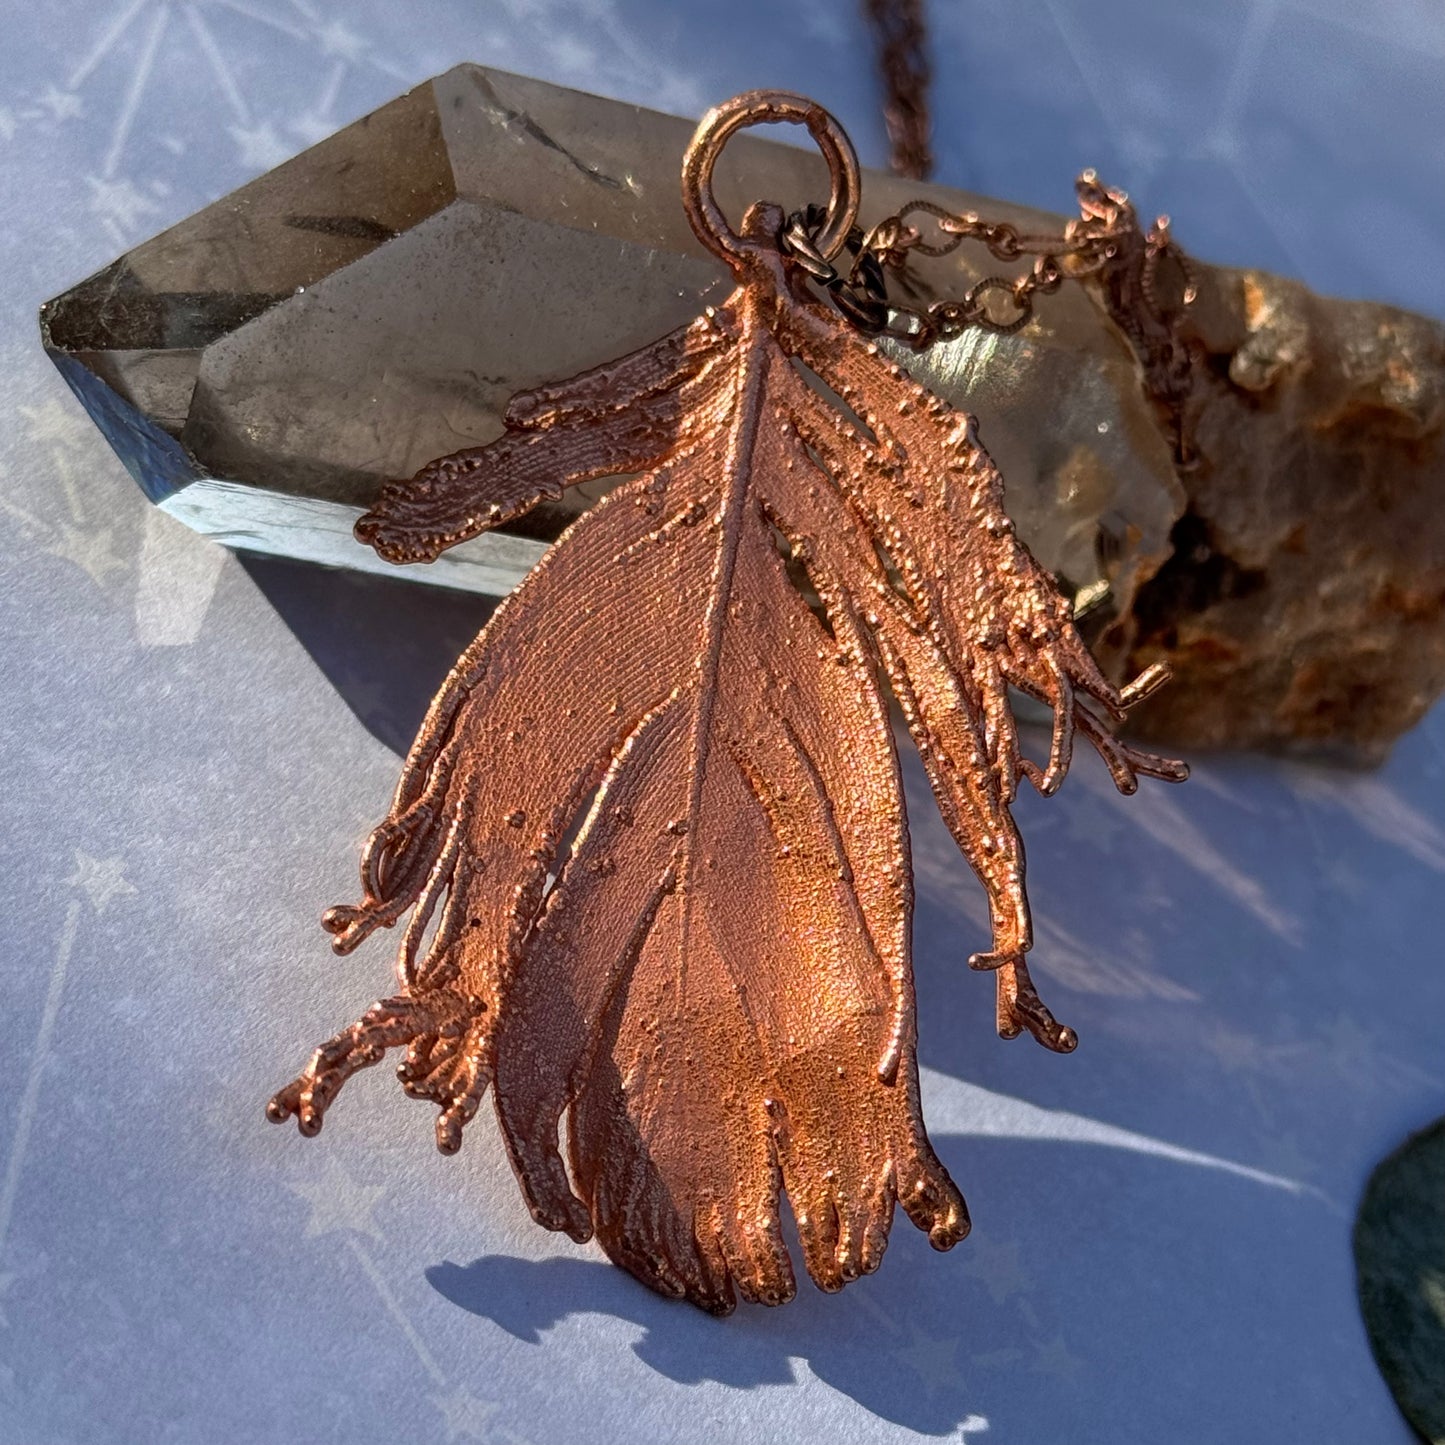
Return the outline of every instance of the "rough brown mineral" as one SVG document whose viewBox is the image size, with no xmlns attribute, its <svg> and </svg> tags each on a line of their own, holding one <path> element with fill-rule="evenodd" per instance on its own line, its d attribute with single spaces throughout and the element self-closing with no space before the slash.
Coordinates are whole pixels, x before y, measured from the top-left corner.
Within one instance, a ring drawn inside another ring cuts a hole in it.
<svg viewBox="0 0 1445 1445">
<path fill-rule="evenodd" d="M 434 456 L 495 439 L 507 395 L 577 373 L 668 329 L 722 295 L 727 278 L 689 233 L 678 202 L 677 165 L 693 123 L 479 67 L 462 66 L 413 91 L 123 257 L 41 310 L 50 355 L 153 502 L 230 545 L 368 569 L 383 566 L 349 531 L 386 479 L 410 475 Z M 1191 424 L 1199 458 L 1192 470 L 1176 468 L 1168 421 L 1142 390 L 1137 353 L 1110 319 L 1101 293 L 1073 284 L 1039 300 L 1032 325 L 1008 337 L 972 332 L 900 360 L 954 405 L 976 414 L 1022 536 L 1080 604 L 1084 624 L 1117 679 L 1165 656 L 1178 681 L 1148 714 L 1151 735 L 1192 751 L 1211 744 L 1303 748 L 1374 761 L 1445 686 L 1444 327 L 1387 307 L 1324 300 L 1277 278 L 1198 266 Z M 510 589 L 596 486 L 530 515 L 519 530 L 476 539 L 411 574 L 421 581 L 494 592 Z M 746 137 L 729 149 L 718 193 L 731 216 L 759 197 L 794 206 L 827 193 L 822 163 L 809 151 Z M 1059 218 L 868 172 L 862 220 L 870 225 L 920 194 L 952 212 L 976 210 L 1031 230 L 1058 230 Z M 1001 264 L 967 245 L 947 258 L 909 267 L 921 301 L 954 296 Z"/>
<path fill-rule="evenodd" d="M 1319 298 L 1297 283 L 1261 273 L 1203 268 L 1196 322 L 1203 354 L 1198 362 L 1197 465 L 1180 473 L 1188 501 L 1172 532 L 1173 552 L 1104 635 L 1122 671 L 1164 656 L 1175 666 L 1175 684 L 1142 721 L 1152 735 L 1185 745 L 1285 747 L 1367 762 L 1378 760 L 1445 687 L 1445 331 L 1438 323 L 1384 306 Z"/>
</svg>

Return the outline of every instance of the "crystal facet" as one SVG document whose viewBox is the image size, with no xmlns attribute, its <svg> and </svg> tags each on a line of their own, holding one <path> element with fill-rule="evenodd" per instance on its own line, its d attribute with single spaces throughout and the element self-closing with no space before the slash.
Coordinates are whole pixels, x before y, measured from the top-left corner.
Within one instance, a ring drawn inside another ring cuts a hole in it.
<svg viewBox="0 0 1445 1445">
<path fill-rule="evenodd" d="M 46 349 L 149 497 L 194 527 L 236 547 L 397 574 L 349 537 L 351 524 L 389 478 L 408 476 L 434 457 L 495 439 L 507 395 L 578 373 L 672 328 L 726 291 L 724 270 L 697 245 L 678 207 L 677 168 L 692 122 L 467 64 L 430 81 L 143 245 L 42 308 Z M 1010 337 L 974 333 L 898 359 L 949 402 L 978 416 L 980 435 L 1010 480 L 1009 507 L 1028 546 L 1079 601 L 1085 631 L 1116 679 L 1167 658 L 1177 681 L 1145 726 L 1172 744 L 1327 748 L 1354 758 L 1376 758 L 1445 687 L 1445 329 L 1389 307 L 1324 300 L 1274 277 L 1200 265 L 1195 327 L 1204 378 L 1196 423 L 1201 465 L 1180 474 L 1127 342 L 1090 291 L 1071 285 L 1040 303 L 1034 323 Z M 508 591 L 602 485 L 591 485 L 407 574 L 425 582 L 491 593 Z M 826 195 L 826 170 L 812 151 L 745 136 L 728 149 L 717 191 L 731 216 L 761 196 L 792 207 Z M 864 183 L 866 226 L 922 195 L 954 213 L 977 209 L 1031 231 L 1059 229 L 1059 218 L 873 172 Z M 999 264 L 969 248 L 910 270 L 918 300 L 954 297 Z"/>
<path fill-rule="evenodd" d="M 468 64 L 423 85 L 136 249 L 43 308 L 42 329 L 50 353 L 152 501 L 229 544 L 364 568 L 381 565 L 347 533 L 384 480 L 410 474 L 432 457 L 498 436 L 504 399 L 518 389 L 578 372 L 672 328 L 727 290 L 724 270 L 696 244 L 678 204 L 677 165 L 693 123 Z M 1168 555 L 1167 534 L 1184 503 L 1163 443 L 1133 421 L 1132 359 L 1082 294 L 1053 297 L 1048 316 L 1022 337 L 965 338 L 934 350 L 922 364 L 934 387 L 980 414 L 1011 477 L 1023 533 L 1072 588 L 1124 598 Z M 599 486 L 529 516 L 514 538 L 483 539 L 414 574 L 423 581 L 486 591 L 507 590 Z M 796 205 L 826 193 L 826 170 L 812 151 L 746 136 L 730 149 L 718 181 L 719 198 L 734 216 L 759 195 Z M 918 187 L 875 173 L 866 183 L 874 220 L 912 198 Z M 978 200 L 930 186 L 923 190 L 954 210 Z M 952 288 L 961 278 L 954 262 L 923 280 Z M 1035 227 L 1045 218 L 1005 206 L 1007 215 Z M 1039 426 L 1041 395 L 1049 396 L 1050 424 Z M 1113 542 L 1097 543 L 1102 513 Z"/>
</svg>

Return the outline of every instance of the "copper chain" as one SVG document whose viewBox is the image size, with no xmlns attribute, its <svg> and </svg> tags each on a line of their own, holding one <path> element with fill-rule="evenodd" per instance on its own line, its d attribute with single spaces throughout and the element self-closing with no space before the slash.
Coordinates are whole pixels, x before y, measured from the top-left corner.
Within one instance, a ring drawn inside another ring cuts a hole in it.
<svg viewBox="0 0 1445 1445">
<path fill-rule="evenodd" d="M 1189 260 L 1172 241 L 1166 215 L 1144 233 L 1126 193 L 1103 186 L 1093 171 L 1084 171 L 1075 184 L 1081 213 L 1058 235 L 1028 234 L 1005 221 L 989 221 L 972 212 L 953 214 L 929 201 L 915 200 L 868 231 L 852 230 L 843 253 L 851 262 L 846 272 L 824 255 L 816 242 L 825 217 L 818 206 L 791 215 L 780 243 L 828 293 L 839 310 L 862 331 L 892 337 L 920 351 L 973 327 L 1001 335 L 1017 331 L 1032 319 L 1035 296 L 1054 293 L 1065 279 L 1090 281 L 1140 362 L 1143 387 L 1165 423 L 1179 466 L 1194 463 L 1188 407 L 1196 385 L 1195 349 L 1184 334 L 1183 317 L 1196 292 Z M 877 41 L 893 170 L 912 178 L 925 179 L 932 170 L 924 0 L 862 0 Z M 1007 262 L 1033 257 L 1031 268 L 1019 276 L 985 275 L 956 300 L 938 300 L 920 308 L 898 304 L 888 297 L 888 273 L 903 275 L 911 253 L 940 258 L 967 240 L 981 243 L 995 259 Z M 1169 298 L 1160 291 L 1160 272 L 1166 257 L 1173 262 L 1180 283 Z M 913 217 L 930 218 L 920 227 Z"/>
<path fill-rule="evenodd" d="M 934 159 L 930 147 L 930 126 L 928 96 L 931 74 L 926 48 L 923 0 L 864 0 L 864 13 L 874 32 L 885 90 L 884 113 L 892 150 L 891 165 L 896 172 L 913 180 L 926 179 L 932 171 Z"/>
<path fill-rule="evenodd" d="M 1069 251 L 1067 239 L 1023 234 L 1008 222 L 986 222 L 975 213 L 951 214 L 929 201 L 915 200 L 865 234 L 855 227 L 846 247 L 852 266 L 844 273 L 823 257 L 812 240 L 820 218 L 815 207 L 792 215 L 783 237 L 784 248 L 828 291 L 837 307 L 862 330 L 891 336 L 921 350 L 974 326 L 1005 335 L 1021 328 L 1032 316 L 1034 294 L 1055 292 L 1066 274 L 1058 253 Z M 936 257 L 946 255 L 967 239 L 981 242 L 997 260 L 1011 261 L 1030 254 L 1036 258 L 1029 272 L 1015 278 L 991 275 L 979 280 L 960 299 L 935 301 L 921 310 L 891 303 L 887 291 L 887 271 L 903 272 L 911 252 Z M 938 239 L 929 241 L 909 217 L 930 215 Z"/>
<path fill-rule="evenodd" d="M 1125 193 L 1102 185 L 1093 171 L 1084 171 L 1075 185 L 1081 213 L 1057 234 L 1026 233 L 1005 220 L 989 221 L 973 212 L 954 214 L 926 200 L 914 200 L 866 232 L 855 226 L 835 262 L 827 259 L 815 243 L 825 212 L 816 205 L 790 215 L 780 243 L 802 269 L 823 287 L 836 307 L 861 331 L 892 337 L 920 351 L 974 327 L 1000 335 L 1015 332 L 1031 320 L 1036 296 L 1054 293 L 1066 279 L 1095 285 L 1108 313 L 1126 337 L 1140 362 L 1145 390 L 1166 421 L 1178 462 L 1193 460 L 1185 411 L 1194 387 L 1193 352 L 1183 333 L 1183 317 L 1195 294 L 1192 267 L 1170 235 L 1168 216 L 1160 216 L 1146 233 Z M 911 255 L 946 256 L 965 241 L 980 243 L 997 260 L 1008 262 L 1033 257 L 1030 269 L 1017 276 L 988 275 L 977 281 L 959 299 L 936 300 L 922 307 L 902 304 L 889 296 L 889 274 L 905 280 Z M 1159 279 L 1167 257 L 1178 273 L 1178 285 L 1166 296 Z"/>
</svg>

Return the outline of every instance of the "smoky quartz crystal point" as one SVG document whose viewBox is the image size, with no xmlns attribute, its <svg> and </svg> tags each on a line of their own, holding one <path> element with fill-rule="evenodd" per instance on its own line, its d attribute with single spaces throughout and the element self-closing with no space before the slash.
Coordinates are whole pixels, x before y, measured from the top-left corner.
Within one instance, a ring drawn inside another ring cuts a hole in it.
<svg viewBox="0 0 1445 1445">
<path fill-rule="evenodd" d="M 200 530 L 236 547 L 397 574 L 350 533 L 386 479 L 408 476 L 432 458 L 495 439 L 512 393 L 593 367 L 679 325 L 727 290 L 725 270 L 697 245 L 678 202 L 677 167 L 694 122 L 467 64 L 419 87 L 129 253 L 41 309 L 47 351 L 151 501 Z M 1072 284 L 1039 302 L 1032 324 L 1012 336 L 970 333 L 898 360 L 953 405 L 978 416 L 980 434 L 1008 480 L 1008 506 L 1027 545 L 1075 598 L 1094 649 L 1117 679 L 1166 658 L 1176 671 L 1167 706 L 1148 719 L 1153 735 L 1181 747 L 1240 744 L 1329 750 L 1353 760 L 1377 758 L 1445 686 L 1445 329 L 1388 307 L 1325 301 L 1271 276 L 1198 266 L 1198 466 L 1184 471 L 1141 384 L 1137 359 L 1098 295 Z M 497 594 L 509 591 L 574 515 L 605 488 L 579 487 L 513 525 L 404 572 L 424 582 Z M 746 136 L 729 148 L 717 178 L 719 201 L 735 217 L 758 197 L 794 207 L 827 195 L 826 170 L 813 151 Z M 1031 231 L 1060 229 L 1060 218 L 869 172 L 861 221 L 868 226 L 920 195 L 955 213 L 977 209 Z M 954 296 L 1000 264 L 969 248 L 909 269 L 918 301 Z"/>
</svg>

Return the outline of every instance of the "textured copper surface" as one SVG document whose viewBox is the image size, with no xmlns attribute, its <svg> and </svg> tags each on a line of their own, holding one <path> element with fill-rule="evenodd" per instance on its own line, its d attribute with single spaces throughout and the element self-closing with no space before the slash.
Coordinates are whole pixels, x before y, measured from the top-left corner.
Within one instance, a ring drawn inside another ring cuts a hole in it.
<svg viewBox="0 0 1445 1445">
<path fill-rule="evenodd" d="M 583 1241 L 595 1233 L 611 1257 L 652 1287 L 722 1313 L 739 1297 L 778 1304 L 795 1291 L 778 1212 L 786 1190 L 811 1278 L 831 1290 L 879 1264 L 896 1200 L 939 1249 L 968 1232 L 965 1204 L 928 1144 L 919 1107 L 910 958 L 911 878 L 904 805 L 882 684 L 898 699 L 949 828 L 989 893 L 994 947 L 969 963 L 995 973 L 998 1029 L 1068 1052 L 1076 1041 L 1040 1001 L 1024 962 L 1031 940 L 1022 844 L 1008 809 L 1020 776 L 1050 794 L 1066 775 L 1076 730 L 1097 747 L 1126 793 L 1140 774 L 1179 780 L 1186 769 L 1119 743 L 1106 726 L 1165 679 L 1157 666 L 1121 690 L 1106 682 L 1077 635 L 1064 597 L 1013 534 L 998 474 L 966 418 L 918 385 L 808 291 L 805 274 L 779 251 L 782 211 L 757 203 L 734 232 L 712 199 L 710 165 L 738 127 L 782 119 L 807 124 L 829 160 L 835 191 L 821 246 L 840 248 L 857 209 L 857 169 L 847 137 L 820 107 L 796 97 L 755 91 L 706 116 L 683 165 L 684 202 L 698 236 L 736 272 L 738 289 L 692 324 L 610 365 L 513 399 L 506 436 L 388 487 L 357 533 L 392 561 L 422 560 L 590 477 L 638 473 L 575 523 L 457 663 L 412 749 L 391 811 L 363 852 L 363 901 L 325 915 L 340 953 L 412 910 L 398 958 L 400 989 L 322 1047 L 267 1111 L 314 1134 L 346 1077 L 401 1046 L 406 1091 L 439 1105 L 438 1147 L 455 1151 L 489 1084 L 515 1172 L 537 1222 Z M 1008 687 L 1049 703 L 1055 718 L 1050 757 L 1040 766 L 1020 757 Z M 823 381 L 843 406 L 806 384 L 796 362 Z"/>
</svg>

